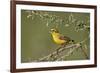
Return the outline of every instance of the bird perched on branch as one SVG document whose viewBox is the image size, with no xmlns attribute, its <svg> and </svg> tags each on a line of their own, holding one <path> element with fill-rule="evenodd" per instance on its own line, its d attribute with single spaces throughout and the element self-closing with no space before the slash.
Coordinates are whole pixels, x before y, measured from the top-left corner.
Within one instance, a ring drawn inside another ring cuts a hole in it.
<svg viewBox="0 0 100 73">
<path fill-rule="evenodd" d="M 53 29 L 51 29 L 50 32 L 52 36 L 55 43 L 61 45 L 66 45 L 70 42 L 74 42 L 74 40 L 72 40 L 68 37 L 63 35 L 55 28 Z"/>
</svg>

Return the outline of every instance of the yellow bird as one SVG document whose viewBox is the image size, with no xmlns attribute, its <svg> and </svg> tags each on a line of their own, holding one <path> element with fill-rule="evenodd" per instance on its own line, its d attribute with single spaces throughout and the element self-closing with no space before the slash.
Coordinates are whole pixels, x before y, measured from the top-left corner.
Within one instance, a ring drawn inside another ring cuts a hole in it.
<svg viewBox="0 0 100 73">
<path fill-rule="evenodd" d="M 74 40 L 72 40 L 68 37 L 67 36 L 63 36 L 58 30 L 54 28 L 53 30 L 52 28 L 50 32 L 52 36 L 55 43 L 61 45 L 65 45 L 69 43 L 70 41 L 74 42 Z"/>
</svg>

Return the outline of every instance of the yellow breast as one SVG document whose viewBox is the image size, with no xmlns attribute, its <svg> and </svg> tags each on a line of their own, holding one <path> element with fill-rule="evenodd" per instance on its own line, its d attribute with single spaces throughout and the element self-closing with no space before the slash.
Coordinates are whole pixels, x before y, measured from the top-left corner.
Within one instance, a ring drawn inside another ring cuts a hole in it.
<svg viewBox="0 0 100 73">
<path fill-rule="evenodd" d="M 62 36 L 58 33 L 52 33 L 53 39 L 56 44 L 62 44 L 66 42 L 66 40 L 62 40 L 58 37 Z"/>
</svg>

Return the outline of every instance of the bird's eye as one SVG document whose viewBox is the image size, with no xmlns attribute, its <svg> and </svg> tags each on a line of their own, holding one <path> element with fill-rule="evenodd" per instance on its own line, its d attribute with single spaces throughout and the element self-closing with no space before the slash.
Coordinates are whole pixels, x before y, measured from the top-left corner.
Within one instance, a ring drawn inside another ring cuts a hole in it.
<svg viewBox="0 0 100 73">
<path fill-rule="evenodd" d="M 52 30 L 55 32 L 56 32 L 56 30 Z"/>
<path fill-rule="evenodd" d="M 57 30 L 52 30 L 55 31 Z"/>
</svg>

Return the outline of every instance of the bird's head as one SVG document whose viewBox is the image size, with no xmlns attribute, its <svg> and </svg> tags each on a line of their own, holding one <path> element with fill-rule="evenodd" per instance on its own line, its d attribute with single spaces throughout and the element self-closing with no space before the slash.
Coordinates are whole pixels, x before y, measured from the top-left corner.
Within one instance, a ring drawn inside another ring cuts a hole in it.
<svg viewBox="0 0 100 73">
<path fill-rule="evenodd" d="M 59 33 L 59 31 L 55 28 L 51 29 L 50 31 L 51 35 L 53 33 Z"/>
</svg>

